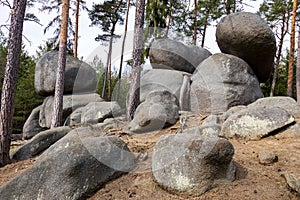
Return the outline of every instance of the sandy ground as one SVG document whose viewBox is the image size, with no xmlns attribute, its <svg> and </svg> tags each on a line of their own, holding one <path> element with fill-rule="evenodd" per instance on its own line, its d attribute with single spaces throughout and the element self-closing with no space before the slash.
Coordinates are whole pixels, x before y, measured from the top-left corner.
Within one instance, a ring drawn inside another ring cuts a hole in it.
<svg viewBox="0 0 300 200">
<path fill-rule="evenodd" d="M 179 123 L 167 129 L 150 133 L 137 135 L 129 135 L 118 131 L 110 133 L 120 136 L 127 144 L 130 150 L 139 155 L 140 159 L 140 163 L 134 172 L 125 175 L 106 184 L 90 198 L 91 200 L 122 199 L 161 199 L 165 200 L 170 199 L 178 200 L 189 199 L 208 199 L 219 200 L 230 199 L 235 200 L 239 199 L 284 200 L 293 200 L 300 199 L 300 196 L 289 188 L 281 174 L 287 172 L 300 177 L 300 137 L 296 138 L 292 138 L 284 137 L 284 132 L 276 136 L 271 136 L 258 141 L 254 141 L 230 140 L 235 148 L 234 160 L 237 168 L 236 180 L 229 184 L 211 190 L 199 197 L 188 197 L 174 195 L 165 191 L 155 182 L 151 172 L 151 156 L 155 143 L 162 134 L 178 134 L 180 124 Z M 12 163 L 0 169 L 0 186 L 20 173 L 25 169 L 33 165 L 36 158 L 23 161 Z M 270 165 L 263 165 L 259 164 L 258 153 L 263 150 L 269 150 L 275 152 L 278 156 L 278 161 Z M 186 123 L 187 126 L 193 126 L 201 123 L 203 117 L 195 115 L 189 117 Z"/>
</svg>

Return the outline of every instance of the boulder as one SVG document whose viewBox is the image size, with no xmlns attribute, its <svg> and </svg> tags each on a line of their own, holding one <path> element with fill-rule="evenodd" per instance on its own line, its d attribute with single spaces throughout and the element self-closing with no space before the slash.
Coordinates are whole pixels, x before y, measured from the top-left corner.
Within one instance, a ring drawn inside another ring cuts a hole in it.
<svg viewBox="0 0 300 200">
<path fill-rule="evenodd" d="M 266 150 L 259 152 L 258 156 L 259 160 L 259 163 L 263 165 L 268 165 L 278 161 L 278 157 L 277 154 L 271 151 L 267 151 Z"/>
<path fill-rule="evenodd" d="M 29 139 L 36 135 L 38 133 L 45 130 L 45 128 L 42 128 L 39 124 L 39 118 L 41 106 L 37 106 L 39 107 L 34 108 L 24 124 L 23 129 L 23 139 Z"/>
<path fill-rule="evenodd" d="M 218 137 L 221 131 L 221 125 L 217 124 L 202 124 L 202 125 L 195 127 L 193 127 L 183 130 L 184 135 L 185 134 L 192 134 L 202 136 L 214 136 Z"/>
<path fill-rule="evenodd" d="M 93 102 L 102 102 L 103 100 L 98 94 L 94 93 L 90 94 L 86 94 L 68 95 L 64 95 L 63 98 L 63 121 L 65 121 L 68 116 L 75 110 L 80 107 L 85 107 L 88 103 Z M 50 127 L 51 123 L 51 119 L 54 99 L 53 96 L 48 96 L 50 97 L 45 98 L 40 111 L 39 119 L 39 123 L 41 127 L 51 128 Z"/>
<path fill-rule="evenodd" d="M 277 96 L 275 97 L 267 97 L 259 99 L 253 103 L 249 104 L 248 107 L 255 107 L 259 106 L 264 107 L 279 107 L 284 109 L 289 112 L 296 118 L 300 118 L 300 107 L 299 105 L 294 99 L 290 97 L 281 96 Z"/>
<path fill-rule="evenodd" d="M 134 119 L 130 122 L 129 126 L 129 130 L 133 132 L 139 133 L 157 130 L 161 129 L 167 126 L 172 125 L 176 123 L 179 117 L 179 104 L 177 99 L 175 95 L 166 90 L 164 91 L 156 91 L 149 93 L 146 98 L 145 102 L 141 103 L 136 110 L 134 115 Z"/>
<path fill-rule="evenodd" d="M 71 113 L 69 117 L 69 126 L 71 126 L 80 125 L 81 123 L 81 118 L 82 112 L 86 110 L 86 108 L 85 107 L 81 107 L 79 108 L 78 108 Z"/>
<path fill-rule="evenodd" d="M 132 170 L 135 165 L 135 157 L 128 149 L 126 144 L 120 139 L 114 136 L 105 136 L 95 137 L 86 135 L 82 139 L 76 133 L 77 137 L 65 137 L 53 145 L 40 156 L 34 165 L 23 172 L 0 188 L 0 195 L 2 200 L 21 199 L 86 199 L 104 184 L 117 177 Z M 79 130 L 84 131 L 84 129 Z"/>
<path fill-rule="evenodd" d="M 180 42 L 173 40 L 165 38 L 160 38 L 154 40 L 151 44 L 149 54 L 151 66 L 155 69 L 173 69 L 190 73 L 193 73 L 196 67 L 205 59 L 212 54 L 206 49 L 194 46 L 187 46 Z"/>
<path fill-rule="evenodd" d="M 93 102 L 88 104 L 84 107 L 84 108 L 81 114 L 81 124 L 94 124 L 102 122 L 107 118 L 116 117 L 120 115 L 121 113 L 121 109 L 117 102 Z"/>
<path fill-rule="evenodd" d="M 287 184 L 288 188 L 289 188 L 294 191 L 299 195 L 300 195 L 300 176 L 297 176 L 297 175 L 286 172 L 282 173 L 281 175 L 285 180 Z"/>
<path fill-rule="evenodd" d="M 255 75 L 247 63 L 235 56 L 219 53 L 217 53 L 204 60 L 197 68 L 191 78 L 192 80 L 190 96 L 190 102 L 191 111 L 201 114 L 218 114 L 226 112 L 230 108 L 239 105 L 246 105 L 251 103 L 258 99 L 264 97 L 258 81 Z"/>
<path fill-rule="evenodd" d="M 96 90 L 97 80 L 95 71 L 92 67 L 85 63 L 69 55 L 67 55 L 65 71 L 64 94 L 77 93 L 83 93 L 92 92 Z M 35 89 L 38 94 L 42 96 L 48 96 L 54 94 L 56 78 L 56 73 L 58 62 L 58 51 L 50 51 L 41 57 L 36 64 L 35 73 L 35 79 L 34 83 Z"/>
<path fill-rule="evenodd" d="M 276 40 L 274 35 L 271 29 L 265 21 L 257 14 L 246 12 L 238 12 L 226 16 L 221 19 L 217 26 L 216 33 L 217 42 L 221 52 L 234 55 L 246 61 L 250 66 L 258 78 L 259 82 L 266 82 L 269 78 L 272 72 L 274 64 L 273 63 L 276 52 Z"/>
<path fill-rule="evenodd" d="M 242 138 L 248 140 L 258 140 L 269 135 L 269 134 L 274 133 L 284 127 L 293 123 L 295 118 L 287 111 L 281 108 L 277 107 L 266 108 L 264 107 L 254 107 L 250 108 L 244 109 L 233 114 L 223 123 L 222 130 L 220 135 L 229 138 L 237 137 L 238 138 Z"/>
<path fill-rule="evenodd" d="M 180 91 L 183 81 L 184 73 L 174 70 L 153 69 L 151 70 L 146 70 L 142 72 L 141 76 L 140 97 L 140 102 L 144 102 L 147 96 L 150 92 L 157 91 L 162 91 L 166 90 L 175 95 L 179 101 L 180 95 Z"/>
<path fill-rule="evenodd" d="M 210 189 L 221 185 L 233 181 L 235 177 L 235 167 L 232 161 L 232 158 L 234 154 L 234 149 L 232 144 L 226 139 L 213 136 L 202 136 L 191 134 L 179 134 L 175 135 L 165 135 L 161 137 L 155 145 L 152 157 L 152 171 L 156 182 L 164 188 L 173 193 L 191 196 L 198 196 L 204 193 Z"/>
<path fill-rule="evenodd" d="M 41 132 L 36 135 L 30 140 L 25 144 L 19 148 L 14 152 L 13 151 L 12 158 L 14 160 L 24 160 L 35 156 L 39 154 L 48 148 L 53 144 L 63 137 L 69 132 L 70 132 L 72 128 L 64 126 L 66 127 L 61 127 L 55 128 Z"/>
</svg>

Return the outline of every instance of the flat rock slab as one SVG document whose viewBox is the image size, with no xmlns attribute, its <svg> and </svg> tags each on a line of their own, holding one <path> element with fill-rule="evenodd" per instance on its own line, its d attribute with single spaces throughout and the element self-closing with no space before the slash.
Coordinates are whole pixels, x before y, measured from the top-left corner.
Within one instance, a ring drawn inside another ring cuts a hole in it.
<svg viewBox="0 0 300 200">
<path fill-rule="evenodd" d="M 220 136 L 228 138 L 242 138 L 248 140 L 258 140 L 269 135 L 271 133 L 277 130 L 293 123 L 295 118 L 287 111 L 281 108 L 277 107 L 266 108 L 264 107 L 255 107 L 253 108 L 249 108 L 241 110 L 233 114 L 223 123 L 222 130 Z"/>
<path fill-rule="evenodd" d="M 152 170 L 155 180 L 164 188 L 172 193 L 181 194 L 192 196 L 198 196 L 204 193 L 210 189 L 217 186 L 233 181 L 235 176 L 235 168 L 232 162 L 232 157 L 234 153 L 234 149 L 231 143 L 227 139 L 216 137 L 203 137 L 193 134 L 178 134 L 176 135 L 165 135 L 161 137 L 155 145 L 152 157 Z"/>
</svg>

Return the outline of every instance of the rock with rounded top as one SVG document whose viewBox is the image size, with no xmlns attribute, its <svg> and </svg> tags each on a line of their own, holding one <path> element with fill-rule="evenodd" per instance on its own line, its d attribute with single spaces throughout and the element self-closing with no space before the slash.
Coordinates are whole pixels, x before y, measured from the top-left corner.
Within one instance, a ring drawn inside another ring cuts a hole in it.
<svg viewBox="0 0 300 200">
<path fill-rule="evenodd" d="M 274 35 L 271 29 L 268 25 L 258 14 L 246 12 L 238 12 L 226 16 L 221 19 L 217 26 L 216 33 L 217 42 L 221 52 L 234 55 L 246 61 L 250 66 L 253 70 L 257 77 L 260 82 L 266 82 L 269 78 L 272 72 L 274 64 L 274 59 L 276 52 L 276 40 Z"/>
<path fill-rule="evenodd" d="M 233 114 L 223 123 L 222 130 L 220 136 L 228 138 L 239 138 L 247 140 L 258 140 L 269 135 L 269 134 L 274 133 L 282 128 L 292 124 L 294 121 L 294 117 L 287 111 L 281 108 L 277 107 L 266 108 L 264 107 L 255 107 L 251 108 L 244 109 Z"/>
<path fill-rule="evenodd" d="M 176 123 L 179 117 L 179 104 L 177 99 L 175 95 L 166 90 L 164 91 L 156 91 L 149 93 L 145 101 L 139 105 L 135 112 L 134 119 L 130 122 L 129 126 L 129 130 L 133 132 L 139 133 L 152 131 L 161 129 L 167 126 L 172 125 Z"/>
<path fill-rule="evenodd" d="M 205 59 L 212 54 L 206 49 L 195 46 L 187 46 L 180 42 L 166 38 L 160 38 L 154 40 L 151 44 L 149 54 L 151 66 L 155 69 L 173 69 L 190 73 L 193 73 L 196 67 Z"/>
<path fill-rule="evenodd" d="M 258 156 L 259 160 L 259 163 L 263 165 L 268 165 L 278 161 L 278 157 L 277 154 L 272 151 L 269 151 L 266 150 L 259 152 Z"/>
<path fill-rule="evenodd" d="M 97 80 L 96 75 L 96 71 L 92 67 L 76 58 L 75 58 L 67 54 L 65 71 L 64 88 L 64 94 L 77 93 L 83 93 L 92 92 L 96 90 Z M 56 75 L 56 71 L 58 67 L 58 51 L 50 51 L 41 57 L 36 64 L 35 73 L 35 79 L 34 83 L 35 89 L 38 95 L 45 96 L 53 95 L 55 90 Z"/>
<path fill-rule="evenodd" d="M 232 159 L 234 152 L 233 145 L 226 139 L 213 136 L 201 136 L 193 134 L 178 134 L 176 135 L 165 135 L 160 138 L 155 145 L 152 157 L 152 172 L 157 183 L 170 192 L 183 195 L 194 196 L 198 196 L 213 188 L 229 182 L 233 181 L 235 177 L 235 168 Z"/>
<path fill-rule="evenodd" d="M 221 53 L 217 53 L 204 60 L 197 68 L 191 78 L 192 82 L 190 96 L 190 102 L 191 111 L 201 114 L 221 114 L 225 112 L 230 108 L 239 105 L 246 105 L 251 103 L 258 99 L 264 97 L 258 81 L 252 70 L 246 62 L 235 56 Z"/>
</svg>

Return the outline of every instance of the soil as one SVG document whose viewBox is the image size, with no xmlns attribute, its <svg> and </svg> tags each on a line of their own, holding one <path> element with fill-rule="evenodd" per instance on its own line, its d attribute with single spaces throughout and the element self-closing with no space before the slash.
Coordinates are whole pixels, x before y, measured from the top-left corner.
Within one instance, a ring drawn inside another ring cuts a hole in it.
<svg viewBox="0 0 300 200">
<path fill-rule="evenodd" d="M 130 135 L 120 131 L 113 131 L 108 134 L 120 136 L 127 144 L 130 150 L 138 155 L 140 162 L 135 171 L 124 175 L 117 179 L 109 182 L 94 194 L 90 199 L 95 200 L 118 199 L 122 200 L 127 199 L 144 199 L 155 200 L 159 199 L 166 200 L 182 200 L 186 199 L 199 200 L 207 200 L 211 199 L 216 200 L 258 199 L 267 200 L 293 200 L 300 199 L 300 195 L 290 189 L 281 174 L 285 172 L 293 174 L 300 178 L 300 137 L 286 137 L 284 132 L 264 138 L 258 141 L 246 141 L 235 139 L 229 139 L 235 149 L 235 154 L 233 159 L 237 168 L 236 176 L 236 180 L 231 183 L 210 190 L 199 197 L 188 197 L 171 194 L 164 190 L 155 182 L 151 172 L 151 153 L 156 142 L 162 134 L 180 134 L 180 124 L 179 122 L 173 126 L 166 129 L 145 134 Z M 23 161 L 15 162 L 4 167 L 0 168 L 0 186 L 19 174 L 28 167 L 32 166 L 37 158 L 33 158 Z M 259 163 L 258 154 L 264 150 L 272 151 L 278 155 L 278 161 L 269 165 L 263 165 Z M 186 126 L 190 127 L 201 124 L 204 117 L 196 115 L 190 115 L 186 122 Z"/>
</svg>

